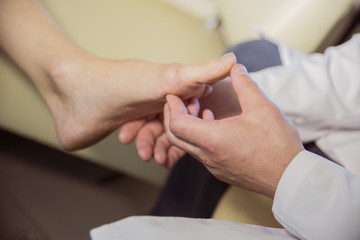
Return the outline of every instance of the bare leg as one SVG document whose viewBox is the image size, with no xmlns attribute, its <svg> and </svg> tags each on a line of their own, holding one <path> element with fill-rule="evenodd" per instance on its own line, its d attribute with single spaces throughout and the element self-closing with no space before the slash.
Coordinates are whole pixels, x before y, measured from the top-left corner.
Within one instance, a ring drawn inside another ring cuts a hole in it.
<svg viewBox="0 0 360 240">
<path fill-rule="evenodd" d="M 195 96 L 201 96 L 206 90 L 206 86 L 202 83 L 212 83 L 227 76 L 235 60 L 231 54 L 227 57 L 196 65 L 165 64 L 159 64 L 136 60 L 107 60 L 92 55 L 81 48 L 69 39 L 63 31 L 59 28 L 46 11 L 36 0 L 0 0 L 0 46 L 23 70 L 33 81 L 49 107 L 54 117 L 58 138 L 63 147 L 68 150 L 74 150 L 88 146 L 98 141 L 121 125 L 123 122 L 161 111 L 166 93 L 172 93 L 178 95 L 185 99 Z"/>
</svg>

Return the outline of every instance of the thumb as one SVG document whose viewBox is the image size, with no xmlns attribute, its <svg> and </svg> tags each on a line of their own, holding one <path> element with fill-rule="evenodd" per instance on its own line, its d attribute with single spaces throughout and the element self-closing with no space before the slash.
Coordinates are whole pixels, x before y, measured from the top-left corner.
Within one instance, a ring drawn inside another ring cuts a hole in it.
<svg viewBox="0 0 360 240">
<path fill-rule="evenodd" d="M 186 115 L 190 113 L 188 111 L 182 100 L 178 97 L 170 94 L 166 96 L 166 99 L 172 114 L 177 115 Z"/>
<path fill-rule="evenodd" d="M 181 99 L 173 95 L 167 95 L 167 107 L 164 112 L 165 119 L 164 120 L 165 128 L 168 134 L 168 137 L 171 142 L 180 148 L 188 152 L 194 152 L 192 149 L 196 146 L 201 146 L 203 141 L 209 134 L 209 129 L 211 129 L 211 123 L 194 116 L 188 114 L 186 107 L 182 103 Z M 211 118 L 209 116 L 208 120 Z"/>
<path fill-rule="evenodd" d="M 246 112 L 252 109 L 257 108 L 261 106 L 265 103 L 269 102 L 269 101 L 248 74 L 247 69 L 243 65 L 237 64 L 231 69 L 231 75 L 230 73 L 232 85 L 237 95 L 242 111 Z"/>
</svg>

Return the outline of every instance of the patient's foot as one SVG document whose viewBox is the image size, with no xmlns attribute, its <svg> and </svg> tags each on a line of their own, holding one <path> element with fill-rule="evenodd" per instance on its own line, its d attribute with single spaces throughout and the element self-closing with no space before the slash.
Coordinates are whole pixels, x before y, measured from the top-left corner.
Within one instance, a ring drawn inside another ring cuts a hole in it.
<svg viewBox="0 0 360 240">
<path fill-rule="evenodd" d="M 159 64 L 136 60 L 107 60 L 91 56 L 83 57 L 77 61 L 56 63 L 48 73 L 53 83 L 52 95 L 47 93 L 44 97 L 54 116 L 58 138 L 62 146 L 68 150 L 74 150 L 86 147 L 97 142 L 120 126 L 124 122 L 161 111 L 164 103 L 166 94 L 171 93 L 179 96 L 183 99 L 202 96 L 207 89 L 205 83 L 212 83 L 227 76 L 235 62 L 233 55 L 228 56 L 197 65 Z"/>
</svg>

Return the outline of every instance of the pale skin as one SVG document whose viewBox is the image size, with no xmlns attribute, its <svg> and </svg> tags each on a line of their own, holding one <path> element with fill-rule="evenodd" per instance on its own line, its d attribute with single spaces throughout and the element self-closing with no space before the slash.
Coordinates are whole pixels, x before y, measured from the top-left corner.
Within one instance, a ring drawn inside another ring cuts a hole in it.
<svg viewBox="0 0 360 240">
<path fill-rule="evenodd" d="M 232 68 L 231 75 L 231 82 L 242 110 L 241 114 L 214 121 L 214 115 L 209 109 L 203 110 L 203 119 L 190 115 L 182 100 L 173 95 L 167 95 L 167 103 L 164 108 L 164 122 L 166 134 L 170 143 L 191 154 L 206 166 L 211 173 L 221 180 L 233 185 L 240 186 L 264 195 L 273 198 L 280 179 L 287 166 L 298 153 L 304 150 L 303 146 L 297 131 L 293 125 L 279 110 L 273 103 L 266 98 L 241 65 L 237 65 Z"/>
<path fill-rule="evenodd" d="M 170 143 L 167 139 L 163 123 L 163 119 L 162 115 L 158 115 L 158 117 L 149 119 L 144 118 L 128 122 L 123 125 L 119 133 L 119 139 L 121 143 L 128 144 L 135 140 L 136 146 L 141 159 L 147 162 L 153 158 L 157 163 L 167 168 L 172 168 L 176 163 L 185 153 L 185 152 Z M 199 100 L 202 109 L 211 108 L 217 120 L 237 115 L 241 113 L 241 109 L 236 95 L 232 87 L 230 78 L 227 78 L 214 84 L 212 92 Z M 196 117 L 199 110 L 195 111 L 193 110 L 200 108 L 193 105 L 190 105 L 189 112 Z"/>
<path fill-rule="evenodd" d="M 75 150 L 89 146 L 97 142 L 116 129 L 125 122 L 161 112 L 167 94 L 175 94 L 185 100 L 206 95 L 211 89 L 208 84 L 212 84 L 228 75 L 235 62 L 234 56 L 230 54 L 221 58 L 194 65 L 170 64 L 158 64 L 135 59 L 117 60 L 104 59 L 87 52 L 75 43 L 62 31 L 43 7 L 35 0 L 0 0 L 0 47 L 32 80 L 47 104 L 54 118 L 59 142 L 66 150 Z"/>
</svg>

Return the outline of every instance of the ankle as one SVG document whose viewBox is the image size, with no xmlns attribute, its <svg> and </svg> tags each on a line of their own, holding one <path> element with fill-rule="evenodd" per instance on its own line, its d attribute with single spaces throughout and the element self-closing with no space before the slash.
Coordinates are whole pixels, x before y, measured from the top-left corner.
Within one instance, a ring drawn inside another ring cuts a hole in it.
<svg viewBox="0 0 360 240">
<path fill-rule="evenodd" d="M 86 55 L 79 58 L 72 57 L 71 60 L 62 60 L 54 62 L 49 69 L 48 74 L 51 84 L 51 92 L 47 97 L 47 102 L 55 120 L 57 135 L 59 142 L 65 150 L 72 151 L 86 147 L 93 144 L 101 139 L 115 129 L 106 118 L 110 115 L 106 110 L 108 108 L 98 92 L 102 92 L 102 88 L 104 84 L 103 79 L 97 75 L 97 71 L 92 71 L 100 68 L 102 62 L 96 57 Z"/>
<path fill-rule="evenodd" d="M 51 63 L 47 69 L 48 85 L 48 89 L 42 94 L 54 118 L 58 141 L 65 150 L 71 151 L 80 148 L 79 143 L 81 143 L 81 139 L 79 137 L 85 134 L 85 129 L 77 123 L 76 114 L 78 114 L 76 109 L 74 100 L 78 97 L 73 94 L 81 90 L 76 85 L 78 68 L 79 68 L 79 64 L 75 60 L 61 59 Z"/>
</svg>

